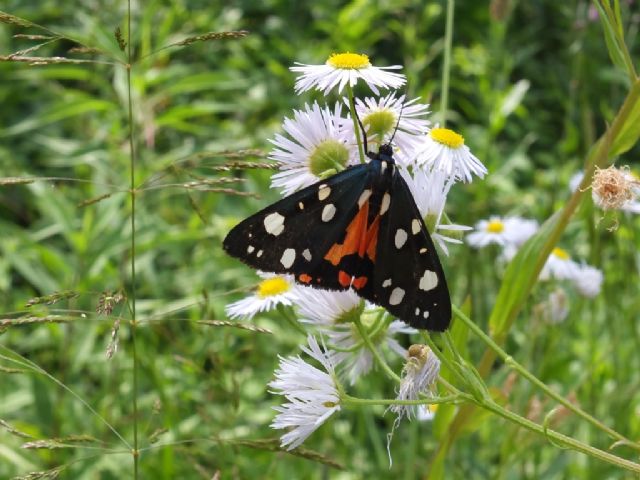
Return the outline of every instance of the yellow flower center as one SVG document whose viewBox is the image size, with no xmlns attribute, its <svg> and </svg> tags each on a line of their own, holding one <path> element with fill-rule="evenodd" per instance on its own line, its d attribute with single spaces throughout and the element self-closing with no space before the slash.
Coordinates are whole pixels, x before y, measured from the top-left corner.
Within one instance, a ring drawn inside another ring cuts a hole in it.
<svg viewBox="0 0 640 480">
<path fill-rule="evenodd" d="M 274 277 L 262 281 L 259 285 L 257 291 L 257 295 L 262 298 L 265 298 L 271 296 L 275 296 L 286 292 L 290 290 L 290 286 L 289 282 L 282 277 Z"/>
<path fill-rule="evenodd" d="M 364 54 L 358 54 L 346 52 L 347 53 L 332 54 L 327 61 L 326 64 L 338 69 L 363 69 L 371 66 L 368 56 Z"/>
<path fill-rule="evenodd" d="M 486 228 L 487 232 L 492 233 L 500 233 L 504 231 L 504 225 L 502 221 L 498 220 L 491 220 L 488 224 Z"/>
<path fill-rule="evenodd" d="M 436 412 L 438 408 L 438 404 L 431 404 L 427 405 L 428 410 L 432 413 L 436 413 Z"/>
<path fill-rule="evenodd" d="M 567 251 L 558 247 L 557 247 L 553 249 L 552 254 L 562 260 L 566 260 L 570 259 L 570 256 Z"/>
<path fill-rule="evenodd" d="M 430 131 L 431 138 L 437 142 L 452 148 L 456 149 L 464 145 L 464 138 L 459 134 L 449 129 L 443 128 L 435 128 Z"/>
</svg>

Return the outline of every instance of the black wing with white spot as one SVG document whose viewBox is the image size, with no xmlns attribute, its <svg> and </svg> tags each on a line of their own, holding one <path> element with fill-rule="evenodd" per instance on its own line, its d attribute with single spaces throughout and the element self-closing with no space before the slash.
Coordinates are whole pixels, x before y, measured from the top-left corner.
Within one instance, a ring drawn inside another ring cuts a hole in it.
<svg viewBox="0 0 640 480">
<path fill-rule="evenodd" d="M 358 210 L 358 201 L 362 193 L 370 183 L 373 173 L 369 163 L 351 167 L 325 180 L 305 188 L 271 205 L 243 221 L 231 230 L 223 242 L 225 251 L 254 268 L 269 272 L 294 274 L 297 280 L 320 288 L 342 290 L 350 287 L 339 284 L 337 274 L 323 258 L 329 249 L 345 235 L 345 231 Z"/>
<path fill-rule="evenodd" d="M 434 246 L 410 191 L 405 181 L 397 169 L 394 173 L 390 190 L 391 199 L 388 214 L 382 217 L 377 245 L 377 251 L 373 277 L 374 288 L 372 301 L 383 306 L 392 314 L 416 328 L 443 331 L 448 327 L 451 317 L 451 302 L 443 270 Z"/>
</svg>

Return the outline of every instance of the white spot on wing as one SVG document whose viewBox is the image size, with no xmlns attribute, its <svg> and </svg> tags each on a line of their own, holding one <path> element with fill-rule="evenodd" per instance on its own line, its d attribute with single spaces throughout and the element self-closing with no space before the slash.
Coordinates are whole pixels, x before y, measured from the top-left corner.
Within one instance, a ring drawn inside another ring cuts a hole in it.
<svg viewBox="0 0 640 480">
<path fill-rule="evenodd" d="M 390 296 L 389 300 L 389 304 L 392 305 L 399 305 L 402 301 L 405 294 L 405 291 L 401 288 L 397 287 L 395 288 L 394 288 Z"/>
<path fill-rule="evenodd" d="M 264 222 L 265 230 L 272 235 L 277 236 L 281 234 L 284 230 L 284 217 L 278 213 L 275 212 L 268 215 L 264 218 Z"/>
<path fill-rule="evenodd" d="M 323 222 L 328 222 L 333 219 L 334 216 L 336 212 L 336 207 L 332 204 L 327 204 L 323 209 L 321 217 Z"/>
<path fill-rule="evenodd" d="M 358 202 L 358 206 L 361 207 L 362 207 L 364 203 L 368 200 L 371 195 L 372 191 L 369 189 L 367 189 L 363 191 L 359 198 Z"/>
<path fill-rule="evenodd" d="M 424 273 L 420 280 L 419 284 L 419 288 L 422 290 L 427 291 L 431 290 L 438 285 L 438 277 L 436 273 L 432 271 L 427 269 Z"/>
<path fill-rule="evenodd" d="M 413 219 L 412 222 L 411 229 L 412 227 L 412 232 L 414 235 L 419 233 L 421 229 L 421 224 L 419 220 L 417 219 Z"/>
<path fill-rule="evenodd" d="M 389 278 L 384 281 L 383 281 L 382 285 L 385 289 L 386 288 L 390 286 L 391 286 L 392 282 L 391 278 Z"/>
<path fill-rule="evenodd" d="M 420 310 L 417 306 L 415 310 L 415 314 L 417 317 L 420 313 Z"/>
<path fill-rule="evenodd" d="M 399 228 L 399 229 L 396 230 L 395 239 L 395 245 L 397 249 L 400 249 L 405 243 L 408 237 L 408 236 L 405 230 Z"/>
<path fill-rule="evenodd" d="M 319 186 L 318 195 L 318 199 L 321 201 L 325 200 L 330 194 L 332 189 L 328 186 L 324 184 L 323 184 Z"/>
<path fill-rule="evenodd" d="M 429 316 L 429 311 L 424 311 L 423 316 L 426 320 Z"/>
<path fill-rule="evenodd" d="M 311 261 L 312 257 L 311 253 L 309 249 L 305 249 L 302 253 L 302 255 L 307 261 Z"/>
<path fill-rule="evenodd" d="M 380 174 L 383 174 L 385 171 L 387 167 L 387 163 L 386 161 L 382 161 L 381 163 L 381 167 Z"/>
<path fill-rule="evenodd" d="M 251 245 L 250 244 L 247 248 L 247 253 L 252 253 L 255 249 L 256 248 Z"/>
<path fill-rule="evenodd" d="M 284 252 L 280 260 L 281 264 L 286 268 L 290 268 L 293 264 L 295 260 L 296 254 L 295 249 L 291 248 L 287 248 Z"/>
<path fill-rule="evenodd" d="M 379 214 L 382 215 L 389 209 L 391 198 L 390 194 L 388 192 L 383 195 Z"/>
<path fill-rule="evenodd" d="M 256 255 L 258 258 L 262 256 L 263 252 L 263 250 L 259 250 Z"/>
<path fill-rule="evenodd" d="M 302 210 L 304 209 L 304 204 L 303 202 L 299 202 L 298 205 L 299 209 Z"/>
<path fill-rule="evenodd" d="M 422 248 L 418 251 L 422 254 L 426 253 L 427 252 L 427 248 Z"/>
</svg>

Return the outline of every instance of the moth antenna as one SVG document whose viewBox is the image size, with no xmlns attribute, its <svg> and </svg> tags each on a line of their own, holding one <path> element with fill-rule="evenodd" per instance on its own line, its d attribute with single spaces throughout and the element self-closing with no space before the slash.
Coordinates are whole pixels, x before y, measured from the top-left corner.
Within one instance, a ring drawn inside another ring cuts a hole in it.
<svg viewBox="0 0 640 480">
<path fill-rule="evenodd" d="M 397 132 L 404 107 L 404 102 L 402 102 L 401 107 L 401 108 L 396 124 L 395 128 L 391 137 L 388 143 L 390 145 L 392 142 Z M 406 93 L 404 96 L 405 96 L 406 99 Z"/>
<path fill-rule="evenodd" d="M 368 148 L 366 131 L 357 113 L 357 109 L 356 111 L 354 107 L 354 113 L 361 130 L 363 139 L 364 149 L 365 155 L 368 155 L 369 151 Z"/>
</svg>

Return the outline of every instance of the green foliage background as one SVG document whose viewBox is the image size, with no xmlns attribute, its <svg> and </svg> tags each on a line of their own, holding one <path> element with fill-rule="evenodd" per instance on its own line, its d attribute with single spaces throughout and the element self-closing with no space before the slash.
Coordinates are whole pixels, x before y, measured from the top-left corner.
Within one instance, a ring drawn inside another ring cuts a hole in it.
<svg viewBox="0 0 640 480">
<path fill-rule="evenodd" d="M 204 319 L 224 319 L 224 306 L 258 281 L 254 273 L 222 253 L 221 239 L 237 221 L 278 197 L 268 187 L 269 171 L 214 172 L 228 159 L 221 152 L 256 149 L 267 153 L 284 116 L 320 95 L 293 95 L 294 75 L 287 69 L 295 62 L 322 63 L 332 51 L 367 52 L 375 65 L 403 64 L 410 96 L 420 96 L 439 111 L 445 4 L 410 0 L 325 2 L 172 0 L 133 4 L 133 117 L 137 143 L 136 183 L 145 187 L 136 202 L 137 337 L 142 478 L 224 478 L 424 478 L 451 416 L 445 407 L 434 423 L 402 423 L 392 442 L 393 467 L 389 467 L 385 443 L 394 418 L 382 408 L 341 412 L 303 444 L 310 450 L 291 454 L 278 451 L 278 434 L 268 427 L 279 399 L 265 391 L 280 355 L 296 354 L 305 338 L 275 313 L 257 316 L 255 323 L 272 331 L 273 335 L 196 323 Z M 80 396 L 130 442 L 132 437 L 132 350 L 127 308 L 116 308 L 110 317 L 94 313 L 101 291 L 125 289 L 131 297 L 130 270 L 131 239 L 126 69 L 114 64 L 38 65 L 0 61 L 0 177 L 47 177 L 37 182 L 0 187 L 0 303 L 4 320 L 26 310 L 39 317 L 58 312 L 73 318 L 68 323 L 0 326 L 0 419 L 39 439 L 91 435 L 100 449 L 22 449 L 25 440 L 0 427 L 0 479 L 71 463 L 59 478 L 131 478 L 133 461 L 124 444 L 78 400 Z M 485 180 L 453 189 L 446 211 L 455 223 L 470 225 L 492 214 L 516 214 L 544 221 L 569 198 L 568 178 L 581 168 L 589 149 L 611 120 L 628 90 L 626 73 L 611 64 L 600 23 L 588 1 L 457 2 L 448 125 L 464 133 L 467 144 L 490 170 Z M 505 349 L 546 383 L 628 438 L 639 438 L 640 347 L 638 273 L 639 219 L 622 214 L 603 218 L 587 198 L 570 224 L 559 245 L 606 272 L 603 293 L 592 301 L 570 294 L 570 315 L 564 323 L 553 325 L 533 313 L 553 287 L 539 284 L 510 333 Z M 554 445 L 486 413 L 478 414 L 448 452 L 444 465 L 445 478 L 630 478 L 626 472 Z M 1 9 L 123 58 L 112 31 L 119 26 L 126 37 L 126 2 L 5 0 Z M 484 329 L 502 279 L 496 251 L 454 246 L 445 264 L 455 304 L 469 300 L 473 320 Z M 508 407 L 541 422 L 553 405 L 522 379 L 514 381 L 499 364 L 488 379 Z M 574 417 L 557 415 L 553 427 L 604 450 L 613 442 Z M 222 187 L 261 194 L 260 198 L 167 186 L 223 176 L 243 179 Z M 166 45 L 207 31 L 249 30 L 247 38 L 199 43 L 149 54 Z M 0 55 L 8 55 L 36 44 L 14 34 L 43 32 L 0 23 Z M 392 397 L 395 393 L 379 372 L 372 372 L 354 390 L 361 397 Z M 637 59 L 640 14 L 637 1 L 623 3 L 627 42 Z M 75 396 L 43 374 L 13 372 L 7 348 L 30 359 L 74 392 Z M 29 299 L 68 289 L 81 295 L 53 305 L 24 306 Z M 42 47 L 32 55 L 68 56 L 73 43 L 64 39 Z M 121 318 L 119 352 L 109 361 L 105 354 L 116 318 Z M 472 336 L 466 346 L 475 363 L 483 348 Z M 617 161 L 637 167 L 637 146 Z M 634 459 L 632 451 L 620 446 L 614 453 Z M 257 151 L 247 158 L 263 162 L 267 155 Z M 73 57 L 109 60 L 101 55 L 77 54 Z M 79 204 L 104 195 L 108 197 L 84 207 Z"/>
</svg>

